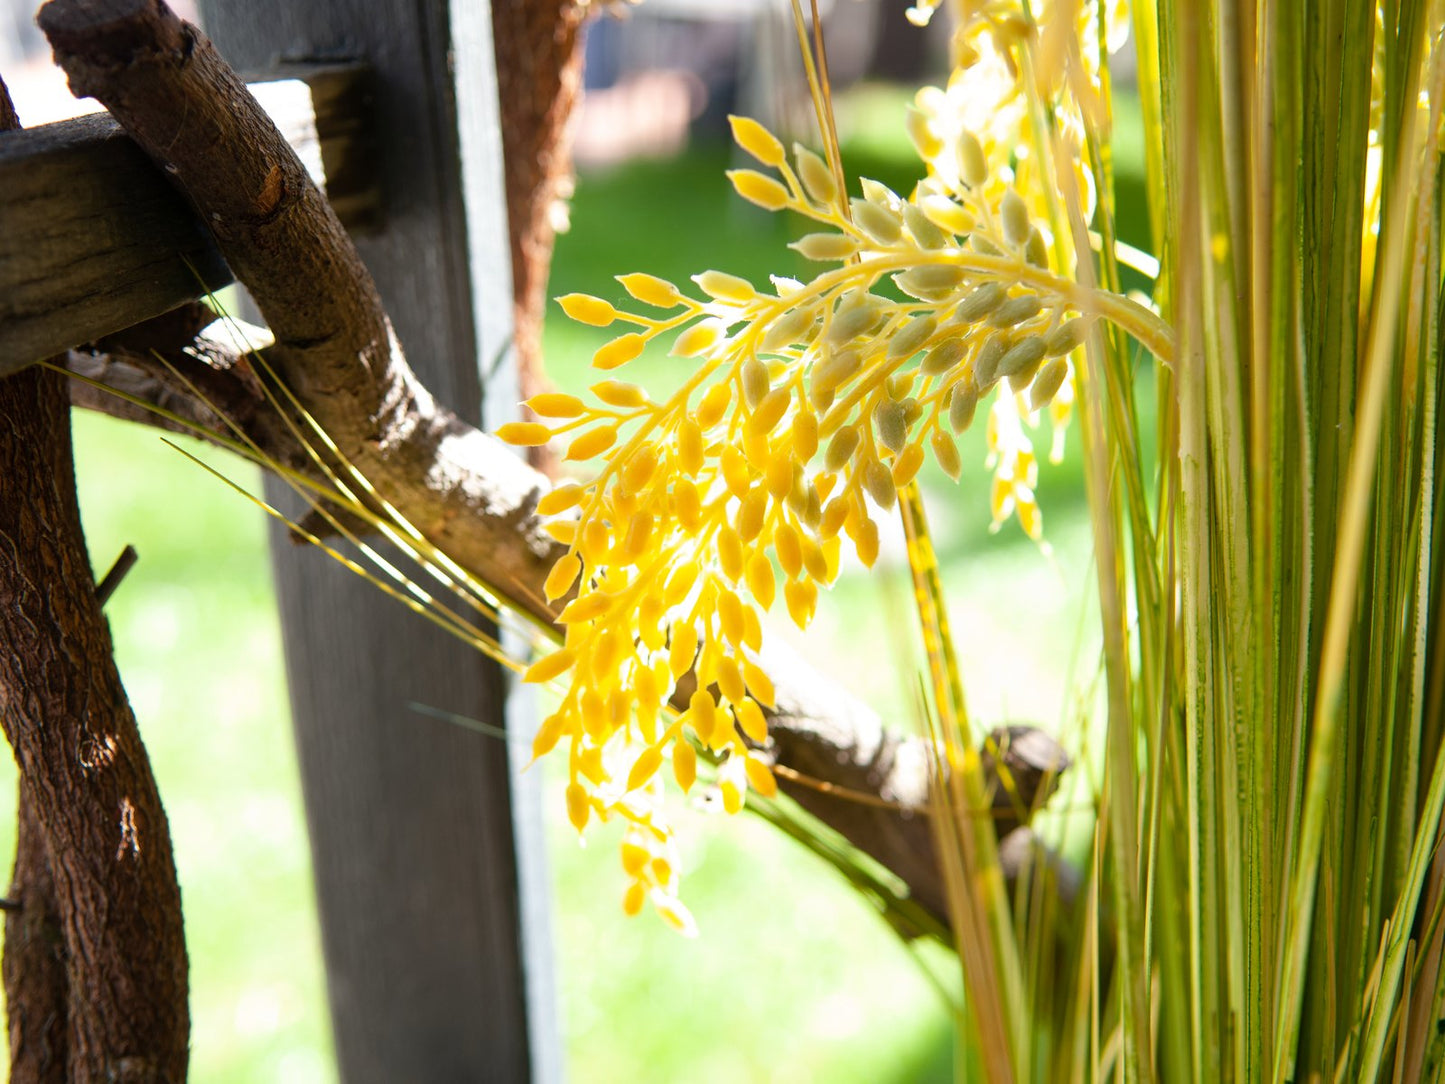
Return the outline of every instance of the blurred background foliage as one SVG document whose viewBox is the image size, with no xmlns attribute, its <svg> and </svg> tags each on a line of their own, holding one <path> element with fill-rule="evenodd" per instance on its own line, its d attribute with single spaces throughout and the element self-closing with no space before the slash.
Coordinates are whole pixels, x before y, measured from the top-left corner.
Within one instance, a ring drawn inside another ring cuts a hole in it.
<svg viewBox="0 0 1445 1084">
<path fill-rule="evenodd" d="M 324 980 L 263 519 L 253 508 L 164 446 L 154 433 L 77 411 L 76 455 L 87 536 L 98 576 L 127 542 L 141 559 L 108 607 L 119 660 L 169 811 L 186 912 L 192 971 L 194 1080 L 316 1082 L 336 1078 L 326 1022 Z M 557 981 L 570 1080 L 942 1082 L 951 1079 L 952 1022 L 911 951 L 814 858 L 757 820 L 691 812 L 679 818 L 686 895 L 703 935 L 687 942 L 651 918 L 625 919 L 615 847 L 604 829 L 585 849 L 566 822 L 558 779 L 547 790 Z M 985 724 L 1024 719 L 1057 731 L 1084 762 L 1042 829 L 1068 843 L 1070 815 L 1087 814 L 1089 735 L 1081 725 L 1098 669 L 1087 512 L 1077 442 L 1071 435 L 1062 464 L 1041 464 L 1039 493 L 1047 547 L 1034 546 L 1013 523 L 990 535 L 982 425 L 960 441 L 967 469 L 958 486 L 930 464 L 924 478 L 972 709 Z M 754 280 L 797 272 L 800 258 L 783 246 L 804 229 L 737 200 L 723 174 L 734 163 L 717 89 L 703 84 L 680 139 L 664 139 L 641 157 L 582 165 L 570 209 L 571 229 L 559 239 L 549 292 L 625 296 L 611 276 L 641 269 L 677 281 L 712 267 Z M 901 534 L 887 540 L 874 574 L 854 566 L 824 600 L 807 639 L 776 625 L 812 662 L 900 727 L 915 725 L 919 669 Z M 837 108 L 847 167 L 906 193 L 922 172 L 901 125 L 911 86 L 867 80 L 838 95 Z M 1141 129 L 1127 90 L 1116 100 L 1121 239 L 1146 248 Z M 561 389 L 580 393 L 594 378 L 587 361 L 608 333 L 570 323 L 554 307 L 544 330 L 549 373 Z M 658 354 L 633 362 L 630 377 L 657 393 L 676 383 L 684 362 Z M 14 763 L 0 757 L 0 809 L 13 809 Z M 15 823 L 0 814 L 0 863 L 9 868 Z M 450 725 L 401 707 L 397 727 Z M 242 483 L 254 480 L 243 464 L 220 461 Z M 1045 422 L 1035 440 L 1042 458 L 1050 440 Z M 414 617 L 397 608 L 398 635 Z"/>
</svg>

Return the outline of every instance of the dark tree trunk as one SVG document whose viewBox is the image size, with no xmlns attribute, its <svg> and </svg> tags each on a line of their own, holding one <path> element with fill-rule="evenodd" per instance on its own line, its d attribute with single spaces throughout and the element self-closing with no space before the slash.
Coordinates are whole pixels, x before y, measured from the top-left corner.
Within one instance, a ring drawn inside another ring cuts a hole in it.
<svg viewBox="0 0 1445 1084">
<path fill-rule="evenodd" d="M 586 8 L 574 0 L 492 0 L 492 14 L 513 274 L 514 330 L 521 392 L 525 398 L 548 388 L 540 341 L 546 302 L 546 287 L 555 238 L 553 207 L 566 191 L 572 172 L 566 136 L 568 122 L 580 94 L 582 70 L 581 32 Z M 540 448 L 531 460 L 544 470 L 548 466 Z"/>
<path fill-rule="evenodd" d="M 47 850 L 32 799 L 22 781 L 19 797 L 16 861 L 9 896 L 14 908 L 5 918 L 3 980 L 8 1002 L 8 1031 L 12 1084 L 64 1084 L 69 1079 L 67 1049 L 67 988 L 64 943 Z"/>
<path fill-rule="evenodd" d="M 62 1081 L 167 1084 L 185 1079 L 188 1051 L 187 964 L 179 896 L 168 828 L 151 769 L 114 662 L 109 631 L 94 590 L 75 493 L 66 378 L 57 373 L 34 368 L 0 381 L 0 722 L 17 758 L 21 779 L 17 860 L 10 895 L 19 908 L 7 914 L 3 978 L 9 1015 L 13 1083 L 34 1084 Z M 7 93 L 0 82 L 0 128 L 18 127 Z"/>
</svg>

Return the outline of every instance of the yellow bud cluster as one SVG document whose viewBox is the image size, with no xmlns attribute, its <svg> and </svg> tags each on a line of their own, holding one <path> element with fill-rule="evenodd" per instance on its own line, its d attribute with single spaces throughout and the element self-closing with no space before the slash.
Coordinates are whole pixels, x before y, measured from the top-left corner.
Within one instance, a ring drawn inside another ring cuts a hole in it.
<svg viewBox="0 0 1445 1084">
<path fill-rule="evenodd" d="M 773 279 L 774 293 L 715 269 L 693 276 L 704 298 L 688 298 L 671 282 L 640 273 L 617 279 L 632 300 L 672 314 L 658 319 L 582 293 L 559 299 L 569 317 L 599 327 L 621 321 L 635 328 L 596 351 L 594 367 L 612 371 L 637 357 L 654 337 L 669 335 L 673 357 L 696 360 L 678 392 L 655 403 L 636 385 L 612 378 L 593 385 L 591 401 L 552 392 L 529 401 L 538 421 L 504 425 L 498 436 L 521 445 L 566 437 L 566 459 L 594 462 L 591 478 L 561 486 L 538 502 L 550 533 L 567 547 L 545 582 L 547 598 L 562 601 L 563 645 L 527 670 L 526 681 L 561 683 L 559 705 L 535 736 L 534 755 L 568 750 L 567 812 L 579 831 L 598 820 L 624 819 L 623 865 L 630 879 L 623 906 L 633 914 L 647 903 L 680 930 L 693 925 L 677 898 L 677 864 L 661 801 L 667 778 L 686 791 L 697 781 L 700 756 L 714 766 L 724 809 L 742 809 L 750 791 L 768 796 L 777 788 L 765 753 L 775 689 L 757 662 L 764 614 L 778 603 L 801 629 L 813 621 L 821 591 L 837 578 L 845 539 L 865 566 L 879 557 L 879 511 L 891 509 L 930 455 L 955 479 L 963 468 L 955 436 L 971 427 L 980 403 L 1001 388 L 988 412 L 994 521 L 1017 515 L 1026 533 L 1038 538 L 1037 469 L 1024 427 L 1047 405 L 1060 425 L 1072 400 L 1068 355 L 1081 343 L 1092 316 L 1075 310 L 1072 292 L 1027 258 L 1038 229 L 1020 196 L 985 185 L 968 139 L 952 143 L 974 185 L 962 192 L 924 183 L 907 200 L 871 180 L 849 201 L 825 161 L 801 147 L 789 158 L 776 138 L 756 121 L 734 117 L 737 143 L 778 177 L 750 170 L 731 174 L 740 195 L 763 207 L 792 209 L 822 226 L 794 246 L 827 266 L 811 282 Z M 934 146 L 922 111 L 909 124 L 920 147 Z"/>
</svg>

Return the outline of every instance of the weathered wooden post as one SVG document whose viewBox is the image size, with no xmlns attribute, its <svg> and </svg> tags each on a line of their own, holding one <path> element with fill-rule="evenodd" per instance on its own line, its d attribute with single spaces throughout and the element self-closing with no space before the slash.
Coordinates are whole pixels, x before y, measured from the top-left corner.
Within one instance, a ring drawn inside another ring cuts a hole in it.
<svg viewBox="0 0 1445 1084">
<path fill-rule="evenodd" d="M 277 533 L 272 547 L 319 902 L 336 1048 L 342 1077 L 350 1082 L 558 1079 L 560 1056 L 554 1030 L 540 818 L 535 794 L 519 780 L 505 743 L 418 713 L 414 703 L 494 723 L 516 714 L 503 673 L 467 647 L 404 612 L 374 589 L 337 572 Z M 356 242 L 416 371 L 436 396 L 476 423 L 484 406 L 504 412 L 516 401 L 510 356 L 511 291 L 488 4 L 381 0 L 202 0 L 203 26 L 232 65 L 256 73 L 284 61 L 359 59 L 371 66 L 383 221 Z"/>
</svg>

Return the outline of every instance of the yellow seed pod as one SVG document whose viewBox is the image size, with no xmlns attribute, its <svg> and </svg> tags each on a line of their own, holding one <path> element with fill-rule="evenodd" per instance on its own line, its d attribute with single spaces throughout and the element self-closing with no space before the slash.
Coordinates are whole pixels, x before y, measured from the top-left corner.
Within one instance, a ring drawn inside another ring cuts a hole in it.
<svg viewBox="0 0 1445 1084">
<path fill-rule="evenodd" d="M 767 365 L 755 356 L 750 356 L 743 361 L 739 371 L 740 382 L 742 387 L 744 400 L 749 409 L 755 409 L 768 393 L 771 385 Z"/>
<path fill-rule="evenodd" d="M 1024 338 L 1008 349 L 998 362 L 994 372 L 1001 377 L 1012 377 L 1017 374 L 1030 372 L 1039 365 L 1045 354 L 1045 345 L 1043 336 L 1033 335 Z"/>
<path fill-rule="evenodd" d="M 736 662 L 730 658 L 725 658 L 720 661 L 717 676 L 717 684 L 722 695 L 728 702 L 736 704 L 741 703 L 746 693 L 741 671 Z"/>
<path fill-rule="evenodd" d="M 773 683 L 766 673 L 752 661 L 744 659 L 741 666 L 743 678 L 751 696 L 761 704 L 772 709 L 777 701 Z"/>
<path fill-rule="evenodd" d="M 790 579 L 798 577 L 802 569 L 802 556 L 800 539 L 796 530 L 791 524 L 783 522 L 774 530 L 774 545 L 782 569 Z"/>
<path fill-rule="evenodd" d="M 712 428 L 723 416 L 732 399 L 730 383 L 722 382 L 712 386 L 703 397 L 694 416 L 697 425 L 704 430 Z"/>
<path fill-rule="evenodd" d="M 792 448 L 798 462 L 806 463 L 812 459 L 818 448 L 818 422 L 815 415 L 805 409 L 795 415 L 792 424 Z"/>
<path fill-rule="evenodd" d="M 768 462 L 764 475 L 767 491 L 778 501 L 786 497 L 792 487 L 794 462 L 783 455 L 778 455 Z"/>
<path fill-rule="evenodd" d="M 852 426 L 838 430 L 830 442 L 825 454 L 824 462 L 826 471 L 840 471 L 851 459 L 859 444 L 860 438 L 857 429 Z"/>
<path fill-rule="evenodd" d="M 1042 538 L 1042 518 L 1036 502 L 1031 499 L 1027 500 L 1019 499 L 1017 506 L 1017 515 L 1021 526 L 1027 535 L 1036 542 Z"/>
<path fill-rule="evenodd" d="M 842 527 L 847 516 L 847 503 L 842 497 L 829 501 L 823 511 L 822 517 L 818 530 L 821 537 L 830 538 L 834 537 Z"/>
<path fill-rule="evenodd" d="M 926 354 L 921 362 L 919 372 L 926 377 L 940 376 L 955 367 L 962 360 L 968 349 L 968 341 L 962 337 L 954 337 L 941 342 Z"/>
<path fill-rule="evenodd" d="M 604 615 L 612 597 L 603 591 L 592 591 L 591 594 L 584 595 L 580 598 L 574 598 L 559 615 L 557 620 L 562 624 L 577 624 L 581 621 L 592 621 Z"/>
<path fill-rule="evenodd" d="M 670 353 L 674 357 L 692 357 L 702 354 L 714 346 L 723 338 L 724 328 L 718 321 L 709 319 L 694 324 L 677 336 Z"/>
<path fill-rule="evenodd" d="M 730 778 L 719 781 L 719 791 L 721 795 L 725 812 L 731 815 L 739 813 L 745 807 L 746 793 L 746 787 L 739 781 Z"/>
<path fill-rule="evenodd" d="M 554 392 L 538 394 L 525 401 L 525 405 L 535 414 L 541 417 L 556 418 L 569 418 L 581 415 L 585 409 L 584 405 L 578 397 L 568 394 Z"/>
<path fill-rule="evenodd" d="M 817 154 L 798 144 L 794 144 L 794 158 L 796 170 L 806 192 L 816 201 L 822 204 L 831 206 L 837 201 L 838 193 L 833 174 L 827 164 Z"/>
<path fill-rule="evenodd" d="M 940 428 L 933 433 L 930 441 L 935 459 L 943 470 L 955 481 L 959 479 L 962 468 L 961 458 L 956 445 L 952 438 Z"/>
<path fill-rule="evenodd" d="M 790 196 L 786 187 L 776 180 L 756 171 L 747 169 L 725 171 L 737 194 L 746 200 L 766 210 L 773 211 L 781 210 L 789 204 Z"/>
<path fill-rule="evenodd" d="M 592 364 L 594 368 L 605 371 L 617 368 L 637 358 L 644 350 L 647 340 L 641 333 L 627 333 L 612 340 L 597 350 L 593 355 Z"/>
<path fill-rule="evenodd" d="M 890 470 L 878 460 L 870 460 L 864 467 L 862 480 L 864 487 L 877 505 L 884 509 L 891 509 L 896 502 L 897 494 Z"/>
<path fill-rule="evenodd" d="M 607 525 L 602 520 L 594 518 L 589 520 L 583 525 L 579 547 L 584 561 L 589 565 L 595 567 L 603 563 L 610 549 L 610 539 Z"/>
<path fill-rule="evenodd" d="M 785 162 L 785 150 L 780 141 L 765 127 L 754 119 L 739 115 L 728 115 L 733 138 L 740 147 L 764 165 L 776 168 Z"/>
<path fill-rule="evenodd" d="M 702 515 L 700 497 L 696 486 L 688 477 L 678 477 L 673 484 L 671 503 L 673 512 L 680 524 L 688 531 L 695 531 L 700 524 Z"/>
<path fill-rule="evenodd" d="M 584 731 L 595 742 L 599 742 L 607 730 L 609 721 L 605 703 L 602 697 L 596 690 L 589 689 L 583 692 L 580 702 L 580 712 Z"/>
<path fill-rule="evenodd" d="M 543 531 L 556 541 L 564 545 L 572 545 L 577 537 L 578 525 L 576 521 L 570 520 L 551 521 L 543 525 Z"/>
<path fill-rule="evenodd" d="M 543 424 L 532 422 L 511 422 L 500 426 L 494 435 L 501 441 L 516 446 L 538 446 L 546 444 L 552 437 L 552 431 Z"/>
<path fill-rule="evenodd" d="M 651 306 L 665 309 L 674 308 L 684 300 L 683 296 L 673 283 L 649 274 L 641 273 L 635 273 L 620 276 L 616 279 L 633 298 Z"/>
<path fill-rule="evenodd" d="M 1048 357 L 1056 357 L 1070 353 L 1080 344 L 1087 329 L 1087 321 L 1076 317 L 1058 326 L 1045 337 L 1045 352 Z"/>
<path fill-rule="evenodd" d="M 648 395 L 637 385 L 621 381 L 608 380 L 592 385 L 590 390 L 599 400 L 608 405 L 622 409 L 634 408 L 648 402 Z"/>
<path fill-rule="evenodd" d="M 700 687 L 694 691 L 690 698 L 687 711 L 693 728 L 704 742 L 707 742 L 714 728 L 717 704 L 711 693 L 705 688 Z M 704 676 L 700 667 L 699 679 L 703 680 Z"/>
<path fill-rule="evenodd" d="M 854 540 L 855 550 L 861 562 L 868 568 L 872 568 L 879 554 L 879 532 L 876 524 L 871 518 L 864 518 L 858 523 Z"/>
<path fill-rule="evenodd" d="M 627 790 L 635 790 L 645 785 L 656 773 L 662 762 L 662 750 L 656 746 L 650 746 L 642 752 L 634 763 L 629 773 L 627 784 Z"/>
<path fill-rule="evenodd" d="M 592 458 L 612 447 L 618 436 L 617 425 L 599 425 L 585 432 L 573 440 L 569 446 L 564 458 L 568 460 L 583 460 Z"/>
<path fill-rule="evenodd" d="M 817 581 L 822 582 L 826 581 L 828 577 L 827 561 L 819 544 L 807 535 L 801 535 L 801 548 L 804 567 L 810 577 Z"/>
<path fill-rule="evenodd" d="M 665 641 L 665 633 L 662 627 L 664 605 L 661 599 L 654 596 L 647 596 L 641 603 L 638 610 L 637 626 L 639 638 L 649 650 L 655 651 L 661 648 Z"/>
<path fill-rule="evenodd" d="M 929 314 L 911 320 L 889 338 L 886 357 L 893 360 L 909 357 L 920 349 L 933 334 L 937 327 L 937 317 Z"/>
<path fill-rule="evenodd" d="M 841 541 L 835 536 L 823 540 L 821 544 L 826 564 L 827 574 L 823 582 L 831 585 L 837 578 L 840 569 L 841 553 Z"/>
<path fill-rule="evenodd" d="M 884 207 L 865 199 L 855 198 L 850 201 L 852 217 L 856 226 L 875 243 L 881 246 L 896 244 L 902 237 L 902 223 L 900 217 Z"/>
<path fill-rule="evenodd" d="M 1030 403 L 1033 410 L 1038 410 L 1050 403 L 1061 386 L 1068 371 L 1068 363 L 1066 357 L 1058 357 L 1051 361 L 1040 370 L 1032 385 Z"/>
<path fill-rule="evenodd" d="M 698 639 L 697 633 L 693 626 L 686 624 L 672 628 L 672 640 L 668 654 L 668 665 L 673 678 L 677 679 L 690 670 L 697 655 Z"/>
<path fill-rule="evenodd" d="M 1007 292 L 1001 284 L 996 282 L 986 282 L 974 288 L 956 307 L 950 319 L 952 323 L 959 324 L 971 323 L 983 318 L 998 309 L 1007 299 Z"/>
<path fill-rule="evenodd" d="M 845 383 L 855 375 L 861 367 L 863 360 L 861 352 L 855 348 L 836 351 L 825 351 L 822 360 L 814 364 L 809 375 L 811 388 L 817 390 L 833 390 Z"/>
<path fill-rule="evenodd" d="M 720 566 L 725 576 L 732 582 L 736 583 L 743 574 L 744 560 L 742 543 L 737 532 L 726 524 L 718 529 L 716 542 Z"/>
<path fill-rule="evenodd" d="M 579 833 L 585 829 L 590 815 L 590 803 L 585 789 L 578 782 L 573 781 L 566 787 L 565 798 L 569 820 Z"/>
<path fill-rule="evenodd" d="M 537 503 L 537 512 L 542 515 L 554 515 L 568 510 L 579 504 L 586 492 L 584 487 L 571 483 L 565 483 L 558 486 L 540 498 Z"/>
<path fill-rule="evenodd" d="M 753 300 L 759 295 L 751 283 L 741 277 L 714 270 L 709 270 L 693 276 L 693 281 L 707 294 L 715 299 L 745 303 Z"/>
<path fill-rule="evenodd" d="M 907 439 L 907 426 L 903 408 L 901 404 L 890 399 L 883 399 L 876 404 L 873 411 L 873 423 L 879 439 L 890 451 L 897 452 L 902 449 Z"/>
<path fill-rule="evenodd" d="M 668 578 L 662 594 L 664 604 L 668 606 L 677 606 L 690 593 L 699 575 L 699 565 L 694 561 L 687 561 L 678 564 Z"/>
<path fill-rule="evenodd" d="M 746 648 L 755 651 L 761 650 L 762 640 L 761 622 L 756 609 L 751 606 L 744 606 L 742 611 L 744 623 L 742 643 Z"/>
<path fill-rule="evenodd" d="M 915 443 L 906 447 L 895 460 L 892 467 L 892 475 L 894 483 L 897 488 L 902 488 L 909 484 L 916 475 L 922 464 L 924 456 L 921 444 Z"/>
<path fill-rule="evenodd" d="M 792 389 L 785 385 L 774 389 L 765 396 L 749 418 L 749 427 L 754 433 L 763 434 L 771 433 L 781 420 L 791 401 Z"/>
<path fill-rule="evenodd" d="M 985 182 L 988 174 L 987 163 L 981 144 L 972 133 L 965 131 L 958 136 L 956 147 L 960 177 L 968 187 L 975 187 Z"/>
<path fill-rule="evenodd" d="M 566 553 L 555 562 L 544 583 L 544 592 L 549 602 L 565 595 L 571 588 L 581 569 L 581 559 L 574 553 Z"/>
<path fill-rule="evenodd" d="M 662 919 L 684 937 L 695 938 L 698 934 L 696 923 L 687 908 L 673 896 L 665 896 L 655 891 L 650 894 L 655 910 Z"/>
<path fill-rule="evenodd" d="M 762 796 L 769 798 L 776 796 L 778 792 L 778 786 L 770 766 L 761 758 L 749 753 L 745 760 L 745 769 L 748 782 L 752 789 Z"/>
<path fill-rule="evenodd" d="M 932 131 L 929 115 L 910 105 L 905 112 L 905 126 L 908 135 L 920 157 L 926 160 L 932 159 L 942 152 L 945 143 Z"/>
<path fill-rule="evenodd" d="M 677 431 L 678 461 L 683 470 L 690 476 L 696 476 L 701 469 L 703 462 L 703 443 L 702 430 L 692 418 L 685 418 L 679 423 Z"/>
<path fill-rule="evenodd" d="M 737 716 L 738 724 L 749 740 L 759 744 L 765 743 L 768 738 L 768 732 L 766 719 L 757 703 L 750 699 L 745 698 L 737 704 Z"/>
<path fill-rule="evenodd" d="M 1011 328 L 1032 318 L 1041 311 L 1042 303 L 1036 295 L 1024 294 L 1009 299 L 997 307 L 989 317 L 988 323 L 998 328 Z"/>
<path fill-rule="evenodd" d="M 671 886 L 675 880 L 675 872 L 669 859 L 663 855 L 653 857 L 651 864 L 650 877 L 657 884 L 663 886 Z"/>
<path fill-rule="evenodd" d="M 901 210 L 905 224 L 917 243 L 927 249 L 943 248 L 949 244 L 951 239 L 945 231 L 927 217 L 918 204 L 910 201 L 903 203 Z"/>
<path fill-rule="evenodd" d="M 742 446 L 744 457 L 756 473 L 762 473 L 773 456 L 768 433 L 759 433 L 749 426 L 744 428 L 742 432 L 743 441 Z"/>
<path fill-rule="evenodd" d="M 746 581 L 748 589 L 755 601 L 765 609 L 770 609 L 774 600 L 776 587 L 772 563 L 762 551 L 755 551 L 746 564 Z"/>
<path fill-rule="evenodd" d="M 810 329 L 816 318 L 816 306 L 804 306 L 787 311 L 770 323 L 759 344 L 759 350 L 766 352 L 775 352 L 781 347 L 794 343 L 806 332 Z"/>
<path fill-rule="evenodd" d="M 718 614 L 720 627 L 724 638 L 736 646 L 743 643 L 745 624 L 743 616 L 744 607 L 739 597 L 733 591 L 725 590 L 718 595 Z"/>
<path fill-rule="evenodd" d="M 551 752 L 565 731 L 566 717 L 560 712 L 551 714 L 543 721 L 533 739 L 532 752 L 532 759 L 537 760 Z"/>
<path fill-rule="evenodd" d="M 751 543 L 760 533 L 764 525 L 768 501 L 768 491 L 762 488 L 754 488 L 742 499 L 736 519 L 737 532 L 744 543 Z"/>
<path fill-rule="evenodd" d="M 645 513 L 631 517 L 627 530 L 620 545 L 616 557 L 620 564 L 633 564 L 646 550 L 654 525 L 654 517 Z"/>
<path fill-rule="evenodd" d="M 1005 191 L 999 207 L 1004 237 L 1009 244 L 1016 246 L 1022 246 L 1026 244 L 1030 236 L 1032 225 L 1029 220 L 1028 208 L 1023 199 L 1012 187 Z"/>
<path fill-rule="evenodd" d="M 726 484 L 733 495 L 741 498 L 745 496 L 751 488 L 752 474 L 744 454 L 734 446 L 729 445 L 723 448 L 720 458 L 720 462 Z"/>
<path fill-rule="evenodd" d="M 627 889 L 624 895 L 622 905 L 625 914 L 630 917 L 634 917 L 640 913 L 646 901 L 647 893 L 647 886 L 642 881 L 634 881 Z"/>
<path fill-rule="evenodd" d="M 630 838 L 625 838 L 621 845 L 620 855 L 623 868 L 629 877 L 641 878 L 652 856 L 648 847 Z M 634 834 L 630 831 L 629 836 Z"/>
<path fill-rule="evenodd" d="M 978 403 L 978 394 L 971 384 L 960 382 L 951 389 L 949 400 L 949 424 L 955 433 L 962 434 L 972 423 Z"/>
<path fill-rule="evenodd" d="M 599 633 L 593 646 L 589 662 L 589 667 L 594 683 L 601 687 L 609 686 L 616 680 L 619 663 L 623 648 L 623 638 L 616 634 L 604 631 Z"/>
<path fill-rule="evenodd" d="M 557 299 L 567 316 L 575 321 L 592 326 L 602 327 L 610 325 L 620 313 L 609 303 L 594 296 L 578 293 L 573 293 Z"/>
<path fill-rule="evenodd" d="M 544 657 L 532 664 L 524 674 L 522 680 L 527 683 L 541 683 L 549 681 L 559 676 L 571 666 L 575 658 L 575 653 L 569 648 L 563 648 Z"/>
<path fill-rule="evenodd" d="M 624 465 L 620 474 L 621 485 L 624 492 L 630 495 L 639 493 L 650 483 L 656 472 L 659 461 L 657 451 L 651 446 L 643 445 Z"/>
<path fill-rule="evenodd" d="M 609 774 L 603 763 L 601 746 L 591 745 L 583 748 L 577 760 L 577 773 L 596 785 L 603 785 L 610 782 Z"/>
<path fill-rule="evenodd" d="M 1047 246 L 1040 230 L 1035 226 L 1031 232 L 1025 247 L 1025 259 L 1031 265 L 1043 269 L 1048 269 L 1048 255 Z"/>
<path fill-rule="evenodd" d="M 808 580 L 790 580 L 784 587 L 785 602 L 790 616 L 799 629 L 805 630 L 813 617 L 817 598 L 817 586 Z"/>
<path fill-rule="evenodd" d="M 819 262 L 830 262 L 850 259 L 860 248 L 857 240 L 844 234 L 835 232 L 820 232 L 806 235 L 788 245 L 806 259 Z"/>
<path fill-rule="evenodd" d="M 975 223 L 973 218 L 966 209 L 945 195 L 932 193 L 921 198 L 919 202 L 920 209 L 928 220 L 949 234 L 956 236 L 967 235 L 974 227 Z"/>
</svg>

